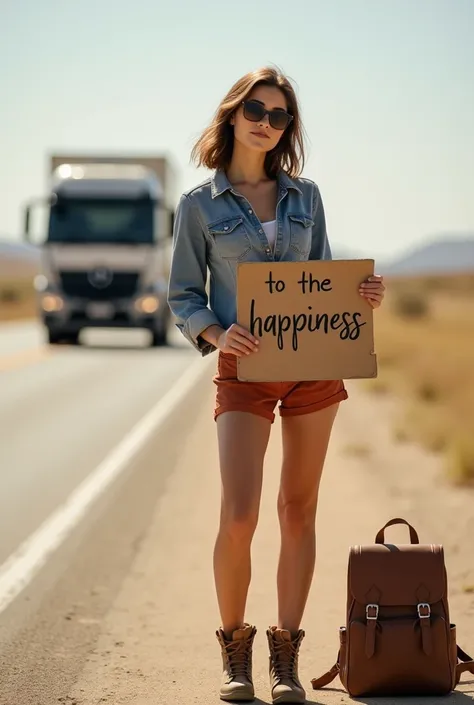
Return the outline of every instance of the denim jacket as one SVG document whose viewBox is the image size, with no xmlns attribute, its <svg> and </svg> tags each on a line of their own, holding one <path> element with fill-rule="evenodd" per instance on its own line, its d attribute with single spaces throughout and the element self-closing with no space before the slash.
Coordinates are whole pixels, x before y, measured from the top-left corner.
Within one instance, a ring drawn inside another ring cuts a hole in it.
<svg viewBox="0 0 474 705">
<path fill-rule="evenodd" d="M 274 249 L 270 248 L 264 230 L 249 201 L 233 189 L 224 172 L 219 170 L 208 179 L 182 195 L 176 211 L 173 235 L 173 248 L 168 293 L 168 302 L 178 328 L 189 342 L 204 356 L 214 351 L 215 347 L 200 336 L 207 327 L 217 324 L 226 329 L 236 321 L 236 286 L 237 266 L 238 262 L 330 260 L 331 252 L 326 231 L 325 214 L 319 189 L 313 181 L 303 178 L 292 179 L 282 171 L 279 176 L 276 215 L 276 237 Z"/>
</svg>

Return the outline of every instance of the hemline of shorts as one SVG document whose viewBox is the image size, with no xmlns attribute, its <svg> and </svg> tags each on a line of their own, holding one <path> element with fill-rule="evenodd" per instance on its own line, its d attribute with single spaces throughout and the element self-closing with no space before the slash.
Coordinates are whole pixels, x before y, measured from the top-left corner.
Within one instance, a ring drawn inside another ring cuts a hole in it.
<svg viewBox="0 0 474 705">
<path fill-rule="evenodd" d="M 287 408 L 279 406 L 279 413 L 281 417 L 285 417 L 305 415 L 311 413 L 322 410 L 342 401 L 348 399 L 348 393 L 344 386 L 339 392 L 324 399 L 305 406 L 292 408 Z M 226 412 L 237 411 L 250 413 L 264 418 L 273 423 L 276 415 L 272 412 L 268 412 L 264 409 L 250 404 L 229 404 L 220 406 L 214 411 L 214 420 L 216 421 L 219 416 Z"/>
</svg>

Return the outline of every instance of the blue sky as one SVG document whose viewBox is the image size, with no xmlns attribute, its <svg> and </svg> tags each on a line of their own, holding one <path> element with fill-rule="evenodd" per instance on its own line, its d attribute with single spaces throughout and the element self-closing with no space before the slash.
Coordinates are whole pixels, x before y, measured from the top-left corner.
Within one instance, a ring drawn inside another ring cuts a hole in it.
<svg viewBox="0 0 474 705">
<path fill-rule="evenodd" d="M 212 115 L 221 97 L 235 80 L 249 70 L 270 63 L 277 64 L 295 81 L 310 142 L 305 175 L 318 182 L 324 200 L 331 243 L 375 256 L 393 256 L 439 233 L 463 234 L 474 229 L 474 0 L 309 0 L 305 3 L 208 0 L 178 0 L 164 3 L 159 0 L 82 0 L 2 1 L 0 9 L 1 42 L 0 47 L 0 236 L 19 238 L 21 203 L 28 197 L 44 193 L 47 187 L 47 155 L 52 151 L 169 152 L 179 172 L 176 196 L 208 174 L 189 165 L 189 154 L 194 140 Z"/>
</svg>

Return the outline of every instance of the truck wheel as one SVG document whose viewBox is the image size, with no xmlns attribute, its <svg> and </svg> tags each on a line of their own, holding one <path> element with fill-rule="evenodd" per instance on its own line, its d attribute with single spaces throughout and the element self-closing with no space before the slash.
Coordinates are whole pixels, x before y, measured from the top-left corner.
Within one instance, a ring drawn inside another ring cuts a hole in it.
<svg viewBox="0 0 474 705">
<path fill-rule="evenodd" d="M 79 341 L 79 332 L 69 333 L 61 333 L 61 331 L 53 331 L 49 328 L 47 332 L 48 338 L 48 343 L 51 345 L 56 345 L 62 342 L 72 345 L 77 345 Z"/>
<path fill-rule="evenodd" d="M 79 343 L 79 332 L 74 333 L 63 336 L 64 342 L 70 345 L 78 345 Z"/>
<path fill-rule="evenodd" d="M 163 331 L 151 331 L 152 335 L 151 340 L 151 347 L 160 347 L 166 345 L 167 341 L 167 330 Z"/>
<path fill-rule="evenodd" d="M 61 339 L 61 337 L 59 333 L 55 331 L 48 329 L 47 331 L 47 335 L 48 343 L 51 345 L 59 344 Z"/>
</svg>

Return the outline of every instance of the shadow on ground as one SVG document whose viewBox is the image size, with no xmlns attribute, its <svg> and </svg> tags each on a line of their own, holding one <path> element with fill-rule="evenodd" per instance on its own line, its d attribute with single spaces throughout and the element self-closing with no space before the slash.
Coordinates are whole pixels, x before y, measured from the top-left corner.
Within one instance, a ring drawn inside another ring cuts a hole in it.
<svg viewBox="0 0 474 705">
<path fill-rule="evenodd" d="M 474 680 L 461 681 L 461 686 L 470 686 L 469 690 L 462 692 L 456 690 L 447 696 L 434 698 L 424 697 L 405 697 L 401 698 L 393 697 L 351 698 L 343 688 L 332 688 L 326 687 L 321 691 L 312 691 L 307 693 L 307 703 L 314 705 L 323 705 L 326 701 L 317 693 L 331 693 L 340 695 L 340 701 L 344 702 L 347 697 L 347 702 L 359 703 L 362 705 L 399 705 L 402 700 L 404 705 L 426 705 L 434 702 L 447 703 L 450 705 L 473 705 L 474 701 Z"/>
</svg>

